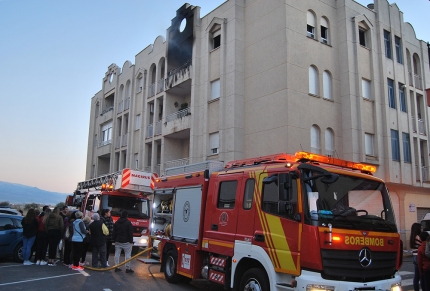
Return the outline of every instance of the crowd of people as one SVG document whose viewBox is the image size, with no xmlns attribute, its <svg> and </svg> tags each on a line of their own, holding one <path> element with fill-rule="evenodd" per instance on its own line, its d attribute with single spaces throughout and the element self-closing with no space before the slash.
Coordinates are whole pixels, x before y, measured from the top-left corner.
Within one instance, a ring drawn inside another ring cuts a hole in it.
<svg viewBox="0 0 430 291">
<path fill-rule="evenodd" d="M 421 286 L 421 291 L 430 291 L 430 237 L 428 232 L 424 231 L 420 223 L 414 223 L 411 228 L 410 241 L 410 246 L 412 250 L 413 255 L 414 271 L 414 277 L 413 281 L 414 291 L 419 291 Z"/>
<path fill-rule="evenodd" d="M 115 265 L 119 265 L 119 258 L 123 249 L 124 251 L 126 260 L 130 258 L 133 244 L 133 228 L 131 222 L 127 219 L 128 215 L 128 211 L 123 211 L 120 218 L 115 224 L 112 219 L 110 209 L 103 209 L 100 214 L 95 212 L 91 217 L 83 217 L 83 212 L 75 210 L 70 212 L 67 206 L 61 208 L 55 207 L 52 211 L 48 206 L 44 206 L 41 213 L 38 209 L 30 208 L 22 221 L 23 231 L 23 265 L 41 265 L 56 266 L 59 261 L 62 261 L 64 266 L 77 270 L 83 270 L 85 266 L 90 264 L 86 261 L 86 255 L 90 248 L 92 252 L 92 268 L 105 268 L 110 267 L 108 262 L 110 250 L 114 242 L 115 244 Z M 126 273 L 133 273 L 130 262 L 126 262 Z M 34 249 L 35 251 L 35 257 L 34 262 L 29 261 Z M 60 260 L 57 260 L 57 251 L 60 250 Z M 121 271 L 121 268 L 116 267 L 115 272 Z"/>
</svg>

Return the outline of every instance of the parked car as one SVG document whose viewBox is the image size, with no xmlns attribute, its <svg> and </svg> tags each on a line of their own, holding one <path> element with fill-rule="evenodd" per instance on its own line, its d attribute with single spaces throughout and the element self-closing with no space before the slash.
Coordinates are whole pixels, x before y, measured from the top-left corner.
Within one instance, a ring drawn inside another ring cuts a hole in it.
<svg viewBox="0 0 430 291">
<path fill-rule="evenodd" d="M 8 206 L 0 206 L 0 214 L 6 214 L 19 215 L 23 215 L 16 209 L 12 208 Z"/>
<path fill-rule="evenodd" d="M 22 222 L 23 216 L 19 215 L 12 215 L 8 214 L 0 213 L 0 257 L 13 257 L 14 260 L 18 262 L 22 262 L 23 260 L 22 250 L 23 246 L 23 230 L 21 222 Z"/>
</svg>

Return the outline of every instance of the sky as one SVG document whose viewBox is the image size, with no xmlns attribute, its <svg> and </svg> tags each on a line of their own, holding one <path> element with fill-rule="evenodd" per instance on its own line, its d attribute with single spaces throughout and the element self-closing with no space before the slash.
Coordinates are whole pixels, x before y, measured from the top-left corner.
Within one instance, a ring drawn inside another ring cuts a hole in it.
<svg viewBox="0 0 430 291">
<path fill-rule="evenodd" d="M 0 0 L 0 102 L 2 109 L 0 115 L 0 181 L 22 184 L 53 192 L 72 193 L 78 182 L 85 180 L 90 107 L 91 98 L 102 88 L 102 80 L 109 66 L 114 63 L 120 67 L 128 60 L 134 63 L 135 55 L 154 42 L 158 35 L 166 36 L 166 31 L 179 8 L 187 1 L 181 0 L 70 0 L 66 1 L 44 0 Z M 418 39 L 430 41 L 429 18 L 430 0 L 397 0 L 397 4 L 404 13 L 404 21 L 412 23 Z M 224 2 L 223 0 L 187 0 L 190 4 L 201 7 L 201 18 Z M 371 0 L 358 0 L 364 6 L 374 1 Z"/>
</svg>

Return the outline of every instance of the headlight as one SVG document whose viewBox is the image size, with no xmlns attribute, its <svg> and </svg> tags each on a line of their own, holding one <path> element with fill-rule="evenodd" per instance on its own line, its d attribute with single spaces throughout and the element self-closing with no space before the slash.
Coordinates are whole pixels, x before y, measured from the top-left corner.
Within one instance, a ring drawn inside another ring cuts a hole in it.
<svg viewBox="0 0 430 291">
<path fill-rule="evenodd" d="M 393 283 L 391 287 L 391 291 L 402 291 L 401 285 L 400 281 L 399 283 L 394 284 Z"/>
<path fill-rule="evenodd" d="M 147 244 L 148 243 L 148 239 L 144 238 L 140 238 L 139 243 L 142 244 Z"/>
<path fill-rule="evenodd" d="M 322 285 L 312 284 L 308 284 L 310 285 L 307 285 L 306 291 L 334 291 L 335 287 L 334 286 Z M 391 291 L 393 291 L 392 289 Z"/>
</svg>

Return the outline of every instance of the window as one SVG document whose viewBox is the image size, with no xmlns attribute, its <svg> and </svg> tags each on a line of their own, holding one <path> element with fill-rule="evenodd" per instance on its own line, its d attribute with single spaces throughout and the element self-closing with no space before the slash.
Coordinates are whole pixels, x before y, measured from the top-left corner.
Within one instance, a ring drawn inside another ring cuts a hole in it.
<svg viewBox="0 0 430 291">
<path fill-rule="evenodd" d="M 311 152 L 316 153 L 320 153 L 320 129 L 315 125 L 314 124 L 311 128 Z"/>
<path fill-rule="evenodd" d="M 403 112 L 407 112 L 406 102 L 405 91 L 405 85 L 400 83 L 399 84 L 399 102 L 400 110 Z"/>
<path fill-rule="evenodd" d="M 221 36 L 220 34 L 218 35 L 213 37 L 213 49 L 215 49 L 219 47 L 220 47 L 221 41 Z"/>
<path fill-rule="evenodd" d="M 308 11 L 307 14 L 307 36 L 311 38 L 315 38 L 315 18 L 314 14 L 310 11 Z"/>
<path fill-rule="evenodd" d="M 309 92 L 310 94 L 318 96 L 318 75 L 317 70 L 314 66 L 310 66 L 309 69 Z"/>
<path fill-rule="evenodd" d="M 142 74 L 139 74 L 139 76 L 137 80 L 137 86 L 136 90 L 138 93 L 142 91 L 143 89 L 143 78 Z"/>
<path fill-rule="evenodd" d="M 137 116 L 136 114 L 135 126 L 135 130 L 139 130 L 140 129 L 141 121 L 141 116 L 139 113 Z"/>
<path fill-rule="evenodd" d="M 389 107 L 395 109 L 396 107 L 395 97 L 394 86 L 394 81 L 390 79 L 387 79 L 388 87 L 388 99 Z"/>
<path fill-rule="evenodd" d="M 402 135 L 403 149 L 404 162 L 407 163 L 411 163 L 411 153 L 410 140 L 410 136 L 408 133 L 404 133 L 403 131 Z"/>
<path fill-rule="evenodd" d="M 392 156 L 392 160 L 396 161 L 400 161 L 400 157 L 399 142 L 399 134 L 397 130 L 395 130 L 391 129 L 391 144 Z"/>
<path fill-rule="evenodd" d="M 374 135 L 369 133 L 365 133 L 365 154 L 369 156 L 375 156 L 374 151 Z"/>
<path fill-rule="evenodd" d="M 385 50 L 385 54 L 387 58 L 392 59 L 391 39 L 391 33 L 385 30 L 384 31 L 384 38 Z"/>
<path fill-rule="evenodd" d="M 325 18 L 321 18 L 321 42 L 327 44 L 328 44 L 328 23 L 326 19 Z"/>
<path fill-rule="evenodd" d="M 371 100 L 371 82 L 365 79 L 362 79 L 362 96 L 363 98 Z"/>
<path fill-rule="evenodd" d="M 233 209 L 235 205 L 236 195 L 236 191 L 238 182 L 236 181 L 225 181 L 220 183 L 219 189 L 218 204 L 218 208 L 231 209 Z"/>
<path fill-rule="evenodd" d="M 289 218 L 293 218 L 297 210 L 297 199 L 298 195 L 297 188 L 297 182 L 293 177 L 291 184 L 291 189 L 285 189 L 279 185 L 278 180 L 281 178 L 276 174 L 264 179 L 273 179 L 273 181 L 269 183 L 263 183 L 262 200 L 262 207 L 263 211 L 272 214 Z M 287 198 L 286 200 L 280 200 L 280 196 L 283 196 Z M 284 193 L 280 192 L 284 190 Z"/>
<path fill-rule="evenodd" d="M 332 157 L 334 154 L 334 135 L 332 129 L 328 128 L 327 128 L 325 132 L 325 143 L 326 155 Z"/>
<path fill-rule="evenodd" d="M 245 187 L 243 203 L 243 209 L 247 210 L 251 209 L 253 200 L 253 197 L 255 185 L 255 180 L 253 179 L 247 179 L 246 184 L 245 182 Z"/>
<path fill-rule="evenodd" d="M 134 165 L 135 169 L 139 169 L 139 162 L 138 153 L 135 153 L 134 156 Z"/>
<path fill-rule="evenodd" d="M 112 122 L 109 122 L 109 123 L 102 125 L 101 132 L 102 130 L 102 144 L 100 145 L 104 145 L 110 143 L 112 138 Z"/>
<path fill-rule="evenodd" d="M 213 25 L 210 31 L 210 48 L 213 50 L 218 48 L 221 44 L 221 25 L 217 23 Z"/>
<path fill-rule="evenodd" d="M 323 97 L 327 99 L 332 99 L 332 85 L 331 76 L 329 72 L 328 71 L 324 71 L 323 74 L 323 85 L 324 95 Z"/>
<path fill-rule="evenodd" d="M 401 64 L 403 64 L 402 46 L 401 42 L 401 38 L 395 36 L 395 44 L 396 54 L 397 62 Z"/>
<path fill-rule="evenodd" d="M 209 155 L 219 154 L 219 132 L 216 132 L 209 135 L 209 140 L 210 150 Z"/>
<path fill-rule="evenodd" d="M 361 46 L 366 47 L 367 47 L 367 30 L 363 29 L 364 28 L 359 28 L 359 42 Z"/>
<path fill-rule="evenodd" d="M 216 80 L 211 82 L 211 99 L 209 100 L 213 100 L 216 99 L 220 97 L 220 79 L 218 79 Z"/>
</svg>

